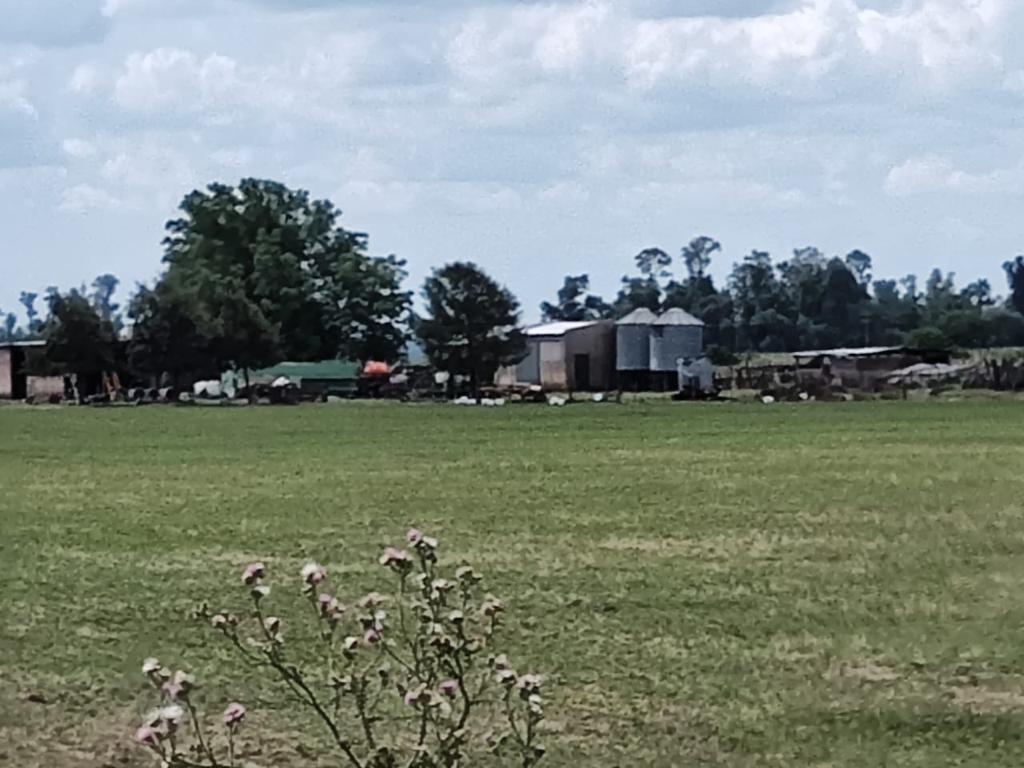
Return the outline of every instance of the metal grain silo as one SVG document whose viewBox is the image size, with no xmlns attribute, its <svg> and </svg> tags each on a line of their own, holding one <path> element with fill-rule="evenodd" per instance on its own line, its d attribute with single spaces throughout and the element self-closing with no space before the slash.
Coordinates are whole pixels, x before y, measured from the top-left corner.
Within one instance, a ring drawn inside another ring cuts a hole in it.
<svg viewBox="0 0 1024 768">
<path fill-rule="evenodd" d="M 649 357 L 651 372 L 676 373 L 678 360 L 683 359 L 690 360 L 703 355 L 703 338 L 704 322 L 681 309 L 675 308 L 667 311 L 655 320 L 651 328 Z"/>
<path fill-rule="evenodd" d="M 620 372 L 646 372 L 650 370 L 650 337 L 653 324 L 658 317 L 648 309 L 640 308 L 618 321 L 616 325 L 616 369 Z"/>
</svg>

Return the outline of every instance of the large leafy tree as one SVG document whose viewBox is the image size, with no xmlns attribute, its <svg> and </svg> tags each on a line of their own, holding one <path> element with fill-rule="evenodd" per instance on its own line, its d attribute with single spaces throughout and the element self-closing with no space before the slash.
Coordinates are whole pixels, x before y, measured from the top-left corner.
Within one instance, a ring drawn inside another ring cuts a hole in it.
<svg viewBox="0 0 1024 768">
<path fill-rule="evenodd" d="M 426 280 L 423 291 L 427 314 L 416 323 L 416 331 L 430 360 L 437 368 L 450 374 L 468 376 L 475 395 L 479 395 L 480 385 L 485 381 L 490 380 L 501 366 L 515 363 L 522 359 L 525 351 L 525 339 L 519 328 L 519 304 L 511 293 L 471 262 L 456 262 L 438 269 Z"/>
<path fill-rule="evenodd" d="M 61 373 L 78 375 L 80 391 L 96 390 L 101 373 L 113 371 L 116 363 L 116 334 L 112 323 L 100 314 L 86 296 L 74 290 L 64 295 L 53 289 L 48 295 L 49 316 L 43 328 L 44 337 L 46 341 L 45 356 L 48 363 Z"/>
<path fill-rule="evenodd" d="M 331 269 L 317 274 L 315 295 L 321 303 L 325 334 L 337 348 L 337 356 L 363 362 L 374 360 L 392 362 L 400 357 L 406 345 L 410 320 L 411 292 L 402 289 L 402 285 L 407 276 L 405 262 L 395 257 L 369 257 L 357 250 L 341 252 Z"/>
<path fill-rule="evenodd" d="M 402 262 L 394 258 L 375 259 L 366 255 L 366 235 L 346 231 L 337 224 L 341 213 L 329 201 L 311 200 L 309 194 L 271 181 L 244 179 L 237 187 L 215 184 L 186 196 L 181 206 L 183 216 L 168 223 L 165 244 L 166 279 L 172 280 L 176 291 L 185 293 L 198 332 L 208 340 L 208 352 L 221 367 L 230 365 L 244 369 L 266 366 L 284 359 L 303 361 L 343 356 L 396 358 L 403 344 L 411 295 L 400 288 L 405 275 Z"/>
<path fill-rule="evenodd" d="M 613 308 L 600 297 L 589 293 L 590 284 L 589 275 L 584 274 L 575 276 L 566 276 L 557 296 L 557 303 L 543 302 L 541 308 L 544 318 L 550 321 L 579 321 L 603 319 L 613 316 Z"/>
</svg>

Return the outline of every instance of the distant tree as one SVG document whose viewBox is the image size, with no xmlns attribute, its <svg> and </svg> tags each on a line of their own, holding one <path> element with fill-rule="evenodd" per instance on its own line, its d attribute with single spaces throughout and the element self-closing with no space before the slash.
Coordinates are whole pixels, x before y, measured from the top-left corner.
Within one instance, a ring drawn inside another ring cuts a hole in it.
<svg viewBox="0 0 1024 768">
<path fill-rule="evenodd" d="M 113 302 L 112 298 L 119 284 L 118 278 L 111 274 L 104 274 L 95 278 L 92 284 L 93 291 L 92 298 L 94 306 L 102 317 L 113 324 L 116 329 L 120 324 L 120 319 L 116 316 L 120 306 Z"/>
<path fill-rule="evenodd" d="M 929 326 L 924 326 L 913 330 L 907 335 L 907 344 L 913 347 L 928 349 L 943 349 L 951 345 L 949 340 L 941 330 L 935 327 Z"/>
<path fill-rule="evenodd" d="M 673 280 L 665 286 L 665 296 L 662 308 L 678 307 L 695 314 L 699 312 L 702 301 L 716 293 L 712 278 L 707 273 L 713 254 L 721 250 L 721 243 L 709 237 L 702 236 L 692 239 L 690 243 L 682 248 L 680 257 L 687 271 L 687 278 L 682 281 Z"/>
<path fill-rule="evenodd" d="M 729 279 L 729 288 L 732 296 L 737 334 L 737 348 L 741 350 L 774 350 L 787 348 L 787 338 L 791 336 L 792 322 L 782 310 L 786 309 L 788 301 L 769 253 L 755 250 L 741 262 L 735 265 Z"/>
<path fill-rule="evenodd" d="M 994 305 L 995 301 L 992 294 L 992 289 L 988 280 L 984 279 L 978 279 L 965 287 L 959 294 L 964 304 L 974 307 L 986 307 Z"/>
<path fill-rule="evenodd" d="M 651 276 L 646 277 L 624 277 L 622 286 L 613 306 L 615 316 L 621 318 L 639 308 L 645 308 L 653 312 L 659 312 L 662 305 L 662 290 L 657 280 Z"/>
<path fill-rule="evenodd" d="M 688 245 L 681 248 L 681 258 L 687 270 L 688 276 L 691 281 L 699 280 L 704 277 L 711 263 L 711 258 L 714 253 L 721 251 L 721 244 L 712 238 L 705 236 L 695 237 Z"/>
<path fill-rule="evenodd" d="M 35 303 L 38 297 L 38 293 L 23 291 L 19 297 L 19 302 L 24 306 L 27 319 L 27 329 L 30 334 L 35 334 L 39 331 L 38 311 L 35 307 Z"/>
<path fill-rule="evenodd" d="M 871 283 L 872 275 L 872 258 L 867 254 L 859 250 L 854 250 L 845 256 L 845 263 L 847 267 L 854 276 L 858 284 L 866 290 Z"/>
<path fill-rule="evenodd" d="M 671 276 L 670 268 L 672 263 L 672 257 L 660 248 L 647 248 L 638 253 L 633 259 L 641 275 L 659 280 L 667 278 Z"/>
<path fill-rule="evenodd" d="M 49 295 L 49 317 L 44 327 L 45 349 L 45 359 L 61 373 L 78 375 L 80 391 L 96 390 L 100 375 L 113 370 L 116 360 L 116 334 L 110 321 L 103 318 L 86 297 L 76 290 L 62 295 L 54 290 Z"/>
<path fill-rule="evenodd" d="M 166 376 L 173 387 L 185 386 L 196 380 L 219 375 L 220 369 L 215 355 L 210 349 L 211 341 L 200 328 L 209 324 L 196 320 L 202 313 L 197 297 L 165 278 L 159 281 L 153 289 L 141 285 L 129 304 L 128 315 L 132 320 L 132 334 L 127 346 L 128 362 L 132 370 L 159 383 Z"/>
<path fill-rule="evenodd" d="M 1009 300 L 1009 304 L 1019 313 L 1024 314 L 1024 255 L 1018 255 L 1014 260 L 1006 262 L 1003 266 L 1007 276 L 1011 293 Z"/>
<path fill-rule="evenodd" d="M 633 257 L 639 276 L 623 276 L 622 286 L 614 304 L 614 312 L 617 317 L 622 317 L 639 308 L 645 308 L 655 312 L 660 311 L 666 282 L 671 276 L 672 256 L 658 248 L 646 248 Z"/>
<path fill-rule="evenodd" d="M 438 368 L 451 374 L 469 376 L 474 395 L 479 396 L 480 386 L 485 381 L 491 380 L 501 366 L 515 363 L 522 359 L 525 351 L 525 340 L 519 328 L 518 303 L 512 294 L 472 263 L 456 262 L 438 269 L 426 280 L 423 291 L 428 315 L 417 322 L 416 332 L 430 361 Z"/>
<path fill-rule="evenodd" d="M 9 312 L 4 317 L 4 324 L 5 338 L 12 341 L 15 337 L 17 325 L 17 317 L 13 312 Z"/>
<path fill-rule="evenodd" d="M 587 274 L 573 276 L 566 276 L 564 282 L 557 295 L 557 303 L 543 302 L 541 308 L 544 319 L 550 321 L 578 321 L 604 319 L 612 316 L 614 310 L 600 297 L 589 293 L 590 282 Z"/>
</svg>

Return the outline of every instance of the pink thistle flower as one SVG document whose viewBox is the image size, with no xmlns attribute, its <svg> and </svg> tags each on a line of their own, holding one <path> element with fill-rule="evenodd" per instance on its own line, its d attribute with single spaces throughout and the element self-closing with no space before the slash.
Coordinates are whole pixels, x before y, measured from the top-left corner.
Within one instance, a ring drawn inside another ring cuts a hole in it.
<svg viewBox="0 0 1024 768">
<path fill-rule="evenodd" d="M 408 706 L 415 706 L 419 698 L 419 694 L 415 691 L 410 690 L 405 694 L 404 699 L 404 703 Z"/>
<path fill-rule="evenodd" d="M 415 528 L 410 528 L 407 533 L 407 541 L 414 546 L 418 544 L 423 540 L 424 536 L 423 532 Z"/>
<path fill-rule="evenodd" d="M 326 617 L 337 608 L 337 602 L 334 597 L 327 593 L 323 593 L 318 596 L 317 603 L 321 617 Z"/>
<path fill-rule="evenodd" d="M 323 582 L 326 578 L 326 573 L 322 566 L 314 562 L 310 562 L 303 567 L 301 573 L 303 580 L 307 585 L 316 586 Z"/>
<path fill-rule="evenodd" d="M 157 730 L 147 725 L 137 729 L 134 735 L 135 742 L 143 746 L 154 748 L 158 748 L 159 744 L 159 734 Z"/>
<path fill-rule="evenodd" d="M 246 567 L 243 573 L 242 578 L 243 583 L 248 586 L 252 586 L 265 576 L 266 570 L 263 562 L 258 562 L 250 564 Z"/>
<path fill-rule="evenodd" d="M 359 600 L 357 603 L 357 607 L 364 609 L 373 609 L 386 602 L 386 597 L 376 592 L 370 592 Z"/>
<path fill-rule="evenodd" d="M 455 698 L 459 690 L 459 683 L 455 680 L 446 680 L 439 684 L 439 688 L 441 694 L 448 698 Z"/>
<path fill-rule="evenodd" d="M 171 700 L 177 700 L 185 691 L 179 683 L 172 681 L 163 683 L 162 690 L 166 697 Z"/>
<path fill-rule="evenodd" d="M 397 571 L 404 571 L 412 568 L 412 562 L 409 556 L 405 551 L 392 547 L 387 547 L 379 559 L 379 563 L 384 566 L 390 567 Z"/>
<path fill-rule="evenodd" d="M 369 645 L 374 645 L 380 642 L 381 638 L 380 632 L 377 629 L 371 628 L 366 630 L 363 636 L 364 642 Z"/>
<path fill-rule="evenodd" d="M 223 723 L 230 728 L 236 727 L 242 723 L 246 715 L 246 710 L 244 706 L 236 702 L 229 705 L 223 714 Z"/>
</svg>

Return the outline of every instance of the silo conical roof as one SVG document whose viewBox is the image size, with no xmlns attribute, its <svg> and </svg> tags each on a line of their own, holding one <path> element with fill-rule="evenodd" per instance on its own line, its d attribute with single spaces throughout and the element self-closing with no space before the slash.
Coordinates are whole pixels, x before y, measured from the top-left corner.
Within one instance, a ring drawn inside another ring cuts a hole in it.
<svg viewBox="0 0 1024 768">
<path fill-rule="evenodd" d="M 617 321 L 617 325 L 653 325 L 658 319 L 656 315 L 648 309 L 644 308 L 639 308 Z"/>
<path fill-rule="evenodd" d="M 659 317 L 654 320 L 653 324 L 659 326 L 699 326 L 703 327 L 706 324 L 698 318 L 680 308 L 674 308 L 666 311 Z"/>
</svg>

